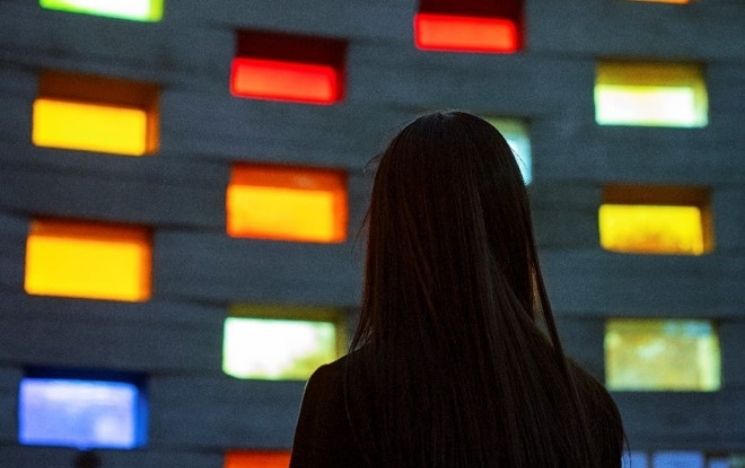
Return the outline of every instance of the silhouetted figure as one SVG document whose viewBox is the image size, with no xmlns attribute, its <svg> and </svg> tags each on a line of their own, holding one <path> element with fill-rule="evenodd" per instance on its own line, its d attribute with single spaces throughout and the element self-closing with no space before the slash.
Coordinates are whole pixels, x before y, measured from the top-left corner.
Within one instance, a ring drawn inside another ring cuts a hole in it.
<svg viewBox="0 0 745 468">
<path fill-rule="evenodd" d="M 557 332 L 536 249 L 526 188 L 512 151 L 501 134 L 484 119 L 462 112 L 438 112 L 421 117 L 402 129 L 379 159 L 367 220 L 367 247 L 364 287 L 359 324 L 347 356 L 316 371 L 307 384 L 296 431 L 291 464 L 292 468 L 321 467 L 460 467 L 573 468 L 620 467 L 624 436 L 620 414 L 605 387 L 565 356 Z"/>
</svg>

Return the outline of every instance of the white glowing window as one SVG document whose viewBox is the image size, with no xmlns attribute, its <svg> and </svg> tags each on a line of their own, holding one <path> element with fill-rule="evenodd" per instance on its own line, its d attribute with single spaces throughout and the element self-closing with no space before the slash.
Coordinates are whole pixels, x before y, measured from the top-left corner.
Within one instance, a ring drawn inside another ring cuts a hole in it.
<svg viewBox="0 0 745 468">
<path fill-rule="evenodd" d="M 318 367 L 339 357 L 340 335 L 337 324 L 332 320 L 262 317 L 244 316 L 227 317 L 224 326 L 223 349 L 223 372 L 237 378 L 277 380 L 305 380 Z"/>
<path fill-rule="evenodd" d="M 598 124 L 605 125 L 660 126 L 675 127 L 705 127 L 708 122 L 708 102 L 706 86 L 701 68 L 697 65 L 668 63 L 603 62 L 598 65 L 595 89 L 595 98 L 596 120 Z"/>
</svg>

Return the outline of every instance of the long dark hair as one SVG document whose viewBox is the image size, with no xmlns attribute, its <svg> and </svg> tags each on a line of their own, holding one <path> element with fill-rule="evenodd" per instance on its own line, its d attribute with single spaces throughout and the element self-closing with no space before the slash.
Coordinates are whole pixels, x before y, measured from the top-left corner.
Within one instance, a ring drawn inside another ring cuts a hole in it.
<svg viewBox="0 0 745 468">
<path fill-rule="evenodd" d="M 624 431 L 616 408 L 603 386 L 564 356 L 542 277 L 534 239 L 527 192 L 512 151 L 500 133 L 482 118 L 463 112 L 439 112 L 420 117 L 403 129 L 380 156 L 367 218 L 367 250 L 364 290 L 359 322 L 346 363 L 345 392 L 346 410 L 357 442 L 370 466 L 447 467 L 598 467 L 620 466 Z"/>
</svg>

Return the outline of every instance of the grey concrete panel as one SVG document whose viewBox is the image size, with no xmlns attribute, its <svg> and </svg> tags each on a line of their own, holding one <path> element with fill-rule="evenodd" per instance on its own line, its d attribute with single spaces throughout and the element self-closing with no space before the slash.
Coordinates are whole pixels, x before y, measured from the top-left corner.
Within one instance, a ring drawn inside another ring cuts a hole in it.
<svg viewBox="0 0 745 468">
<path fill-rule="evenodd" d="M 4 367 L 0 367 L 0 447 L 6 443 L 12 443 L 17 440 L 18 424 L 17 414 L 18 398 L 18 389 L 22 377 L 22 373 L 18 368 Z"/>
<path fill-rule="evenodd" d="M 220 374 L 223 322 L 227 312 L 224 307 L 157 301 L 134 304 L 116 302 L 34 297 L 19 293 L 0 293 L 0 307 L 3 317 L 3 338 L 0 342 L 0 362 L 20 368 L 27 366 L 129 370 L 141 372 L 200 372 L 206 374 Z"/>
<path fill-rule="evenodd" d="M 349 242 L 341 244 L 304 244 L 232 238 L 220 233 L 194 233 L 162 230 L 156 233 L 155 242 L 154 265 L 158 291 L 162 298 L 239 302 L 349 306 L 357 303 L 360 290 L 360 268 L 353 245 Z"/>
<path fill-rule="evenodd" d="M 281 382 L 241 380 L 228 377 L 218 378 L 164 376 L 151 379 L 149 386 L 149 401 L 152 409 L 150 419 L 150 441 L 153 446 L 174 448 L 179 447 L 220 448 L 227 447 L 236 449 L 245 448 L 288 449 L 291 444 L 305 382 Z"/>
<path fill-rule="evenodd" d="M 136 223 L 152 226 L 164 225 L 168 226 L 205 227 L 220 229 L 224 226 L 225 191 L 228 179 L 228 168 L 223 164 L 194 160 L 184 156 L 179 161 L 163 158 L 158 155 L 135 158 L 41 148 L 34 148 L 29 145 L 5 145 L 0 147 L 0 206 L 32 216 L 50 216 Z"/>
<path fill-rule="evenodd" d="M 28 229 L 28 219 L 18 214 L 7 212 L 0 212 L 0 290 L 6 289 L 19 291 L 23 288 L 23 281 L 26 241 Z"/>
<path fill-rule="evenodd" d="M 704 317 L 708 318 L 741 316 L 745 293 L 740 286 L 740 279 L 743 274 L 743 260 L 739 257 L 712 254 L 700 257 L 639 255 L 619 254 L 598 250 L 592 251 L 572 251 L 564 250 L 546 251 L 541 256 L 547 283 L 557 313 L 568 316 L 646 316 L 669 317 Z"/>
<path fill-rule="evenodd" d="M 715 446 L 721 452 L 736 452 L 745 449 L 745 412 L 744 395 L 742 390 L 728 390 L 714 393 L 666 392 L 613 392 L 613 396 L 621 412 L 625 429 L 628 435 L 631 448 L 637 450 L 658 448 L 673 449 L 689 449 L 696 447 L 712 450 Z"/>
<path fill-rule="evenodd" d="M 703 60 L 728 60 L 743 61 L 745 57 L 745 33 L 740 26 L 745 23 L 745 14 L 739 2 L 726 0 L 713 0 L 702 2 L 692 2 L 688 5 L 674 5 L 645 2 L 602 0 L 589 3 L 582 0 L 572 0 L 557 2 L 550 0 L 536 0 L 527 2 L 528 43 L 530 52 L 560 54 L 630 56 L 641 56 L 659 58 L 679 58 Z"/>
<path fill-rule="evenodd" d="M 557 320 L 557 327 L 564 350 L 567 355 L 601 382 L 605 380 L 604 361 L 604 321 L 595 318 L 577 319 L 562 317 Z"/>
<path fill-rule="evenodd" d="M 738 319 L 728 320 L 724 320 L 719 323 L 719 336 L 722 360 L 722 385 L 728 389 L 745 389 L 745 346 L 743 346 L 743 340 L 745 340 L 745 320 L 741 315 Z"/>
</svg>

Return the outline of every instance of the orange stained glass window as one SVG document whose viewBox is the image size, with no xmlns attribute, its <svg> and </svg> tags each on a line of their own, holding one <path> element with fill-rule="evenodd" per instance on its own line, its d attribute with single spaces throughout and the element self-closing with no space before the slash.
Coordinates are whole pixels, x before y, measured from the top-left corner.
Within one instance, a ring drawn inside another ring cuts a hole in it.
<svg viewBox="0 0 745 468">
<path fill-rule="evenodd" d="M 660 3 L 679 4 L 686 4 L 691 3 L 691 0 L 633 0 L 636 1 L 641 2 L 656 3 Z"/>
<path fill-rule="evenodd" d="M 31 225 L 26 247 L 25 276 L 24 288 L 27 293 L 33 295 L 56 296 L 116 300 L 132 302 L 145 301 L 151 296 L 151 236 L 146 228 L 113 225 L 100 223 L 57 220 L 34 220 Z"/>
<path fill-rule="evenodd" d="M 519 31 L 514 21 L 509 19 L 453 15 L 434 13 L 417 13 L 414 20 L 415 45 L 420 49 L 427 50 L 473 52 L 510 53 L 519 50 Z"/>
<path fill-rule="evenodd" d="M 604 202 L 599 209 L 598 220 L 601 246 L 606 250 L 625 253 L 701 255 L 711 250 L 713 243 L 712 238 L 711 217 L 708 206 L 708 194 L 700 189 L 691 189 L 664 187 L 632 187 L 616 186 L 606 188 Z"/>
<path fill-rule="evenodd" d="M 230 91 L 234 96 L 244 98 L 295 102 L 299 103 L 328 105 L 338 102 L 343 98 L 346 43 L 340 39 L 264 31 L 238 31 L 237 36 L 237 50 L 231 66 Z"/>
<path fill-rule="evenodd" d="M 346 238 L 348 209 L 345 176 L 341 171 L 264 165 L 237 165 L 233 167 L 226 197 L 227 219 L 226 225 L 228 234 L 233 237 L 245 237 L 292 241 L 328 243 L 343 242 Z"/>
<path fill-rule="evenodd" d="M 226 454 L 225 459 L 225 468 L 288 468 L 290 459 L 290 452 L 284 451 L 231 451 Z"/>
<path fill-rule="evenodd" d="M 87 151 L 124 156 L 142 156 L 156 152 L 159 144 L 157 89 L 149 84 L 96 76 L 57 72 L 43 72 L 40 78 L 39 93 L 34 102 L 31 139 L 34 145 L 42 147 Z"/>
</svg>

